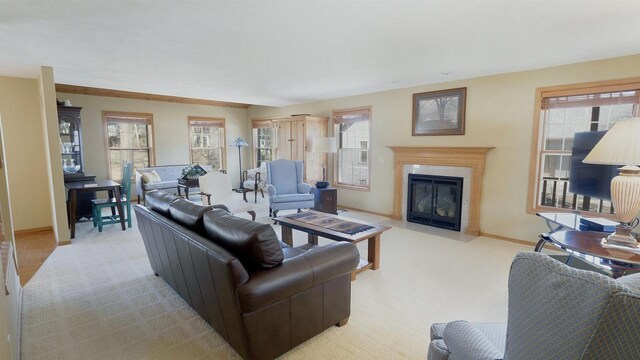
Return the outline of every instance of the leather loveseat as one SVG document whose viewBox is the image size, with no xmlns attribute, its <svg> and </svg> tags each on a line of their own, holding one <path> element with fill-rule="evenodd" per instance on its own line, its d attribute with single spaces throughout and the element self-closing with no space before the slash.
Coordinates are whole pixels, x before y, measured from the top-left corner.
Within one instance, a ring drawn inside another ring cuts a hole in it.
<svg viewBox="0 0 640 360">
<path fill-rule="evenodd" d="M 353 244 L 342 242 L 310 249 L 290 247 L 279 240 L 271 226 L 236 217 L 217 206 L 200 206 L 161 191 L 147 192 L 146 206 L 136 205 L 135 210 L 139 227 L 153 271 L 164 280 L 245 359 L 273 359 L 332 326 L 346 324 L 350 313 L 351 275 L 359 261 L 359 253 Z"/>
</svg>

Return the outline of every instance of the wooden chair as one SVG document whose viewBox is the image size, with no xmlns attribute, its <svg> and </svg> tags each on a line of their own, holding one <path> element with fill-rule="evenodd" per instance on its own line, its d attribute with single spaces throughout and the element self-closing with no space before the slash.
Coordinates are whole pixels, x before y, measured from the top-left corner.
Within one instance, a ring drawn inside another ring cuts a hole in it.
<svg viewBox="0 0 640 360">
<path fill-rule="evenodd" d="M 257 203 L 258 190 L 262 194 L 262 198 L 264 198 L 264 191 L 263 191 L 266 186 L 266 163 L 267 162 L 263 161 L 260 167 L 244 171 L 242 180 L 245 191 L 254 191 L 254 203 Z"/>
<path fill-rule="evenodd" d="M 98 227 L 99 232 L 102 232 L 103 225 L 108 224 L 120 223 L 120 215 L 116 214 L 115 209 L 117 205 L 115 197 L 105 199 L 98 199 L 92 200 L 93 214 L 93 223 L 94 227 Z M 130 196 L 131 192 L 133 164 L 132 162 L 125 162 L 123 165 L 121 191 L 121 201 L 123 210 L 126 214 L 125 218 L 128 228 L 132 227 Z M 105 216 L 102 215 L 102 208 L 111 208 L 111 215 Z"/>
</svg>

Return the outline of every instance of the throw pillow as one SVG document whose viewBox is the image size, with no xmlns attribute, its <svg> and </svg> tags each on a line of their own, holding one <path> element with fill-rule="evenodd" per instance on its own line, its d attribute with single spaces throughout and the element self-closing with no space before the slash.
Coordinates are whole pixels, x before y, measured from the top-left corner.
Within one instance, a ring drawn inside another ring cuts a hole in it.
<svg viewBox="0 0 640 360">
<path fill-rule="evenodd" d="M 215 209 L 204 213 L 204 225 L 206 233 L 213 242 L 221 246 L 238 258 L 244 266 L 250 269 L 269 268 L 280 264 L 284 259 L 284 255 L 278 238 L 275 232 L 271 226 L 267 224 L 263 224 L 234 216 L 223 210 Z"/>
<path fill-rule="evenodd" d="M 156 171 L 152 170 L 151 172 L 145 172 L 141 173 L 142 180 L 144 184 L 159 182 L 161 181 L 160 177 Z"/>
</svg>

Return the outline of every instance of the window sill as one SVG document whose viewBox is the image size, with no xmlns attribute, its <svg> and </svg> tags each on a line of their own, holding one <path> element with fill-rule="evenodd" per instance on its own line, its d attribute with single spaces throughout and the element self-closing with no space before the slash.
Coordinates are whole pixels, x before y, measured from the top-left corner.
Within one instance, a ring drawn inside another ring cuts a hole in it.
<svg viewBox="0 0 640 360">
<path fill-rule="evenodd" d="M 334 187 L 341 189 L 349 190 L 353 190 L 360 191 L 369 192 L 370 190 L 370 186 L 359 186 L 343 184 L 338 183 L 334 183 Z"/>
</svg>

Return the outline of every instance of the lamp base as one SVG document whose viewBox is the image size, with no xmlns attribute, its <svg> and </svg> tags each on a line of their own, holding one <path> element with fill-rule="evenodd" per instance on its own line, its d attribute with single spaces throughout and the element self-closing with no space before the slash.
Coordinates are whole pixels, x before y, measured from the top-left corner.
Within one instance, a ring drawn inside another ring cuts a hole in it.
<svg viewBox="0 0 640 360">
<path fill-rule="evenodd" d="M 632 228 L 629 226 L 623 223 L 616 225 L 616 229 L 615 232 L 607 237 L 606 242 L 607 244 L 614 245 L 624 246 L 633 248 L 637 248 L 638 246 L 637 240 L 631 235 Z"/>
<path fill-rule="evenodd" d="M 315 185 L 316 185 L 316 187 L 320 189 L 326 188 L 331 184 L 327 181 L 317 181 Z"/>
</svg>

